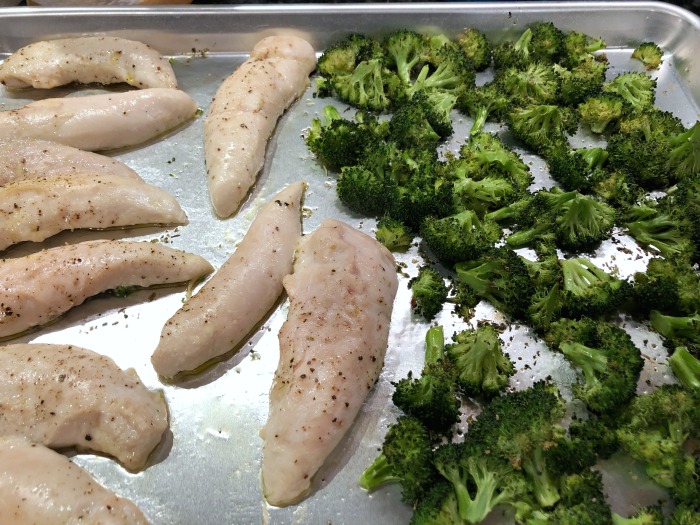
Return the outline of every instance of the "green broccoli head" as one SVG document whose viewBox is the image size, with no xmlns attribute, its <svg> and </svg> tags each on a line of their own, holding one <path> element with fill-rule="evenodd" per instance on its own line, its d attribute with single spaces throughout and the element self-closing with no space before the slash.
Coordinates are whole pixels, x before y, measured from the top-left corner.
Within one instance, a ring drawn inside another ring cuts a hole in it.
<svg viewBox="0 0 700 525">
<path fill-rule="evenodd" d="M 509 379 L 515 372 L 515 367 L 508 355 L 503 353 L 498 333 L 491 324 L 482 324 L 475 330 L 466 330 L 453 335 L 453 343 L 446 346 L 446 354 L 454 363 L 458 386 L 464 394 L 471 396 L 491 398 L 507 387 Z"/>
<path fill-rule="evenodd" d="M 622 97 L 614 93 L 604 93 L 587 98 L 578 105 L 578 110 L 582 123 L 588 127 L 595 134 L 612 133 L 616 131 L 618 122 L 623 116 L 627 110 L 627 104 Z"/>
<path fill-rule="evenodd" d="M 455 44 L 448 43 L 433 50 L 426 63 L 421 69 L 407 92 L 410 98 L 416 91 L 437 89 L 450 92 L 457 95 L 463 90 L 475 85 L 476 74 L 473 65 L 465 53 Z"/>
<path fill-rule="evenodd" d="M 308 148 L 327 169 L 337 171 L 346 166 L 357 164 L 365 148 L 369 146 L 372 136 L 365 127 L 356 122 L 343 118 L 334 106 L 326 106 L 323 110 L 322 117 L 314 118 L 307 136 L 305 140 Z"/>
<path fill-rule="evenodd" d="M 378 42 L 364 35 L 357 33 L 352 33 L 344 38 L 328 46 L 318 60 L 317 67 L 318 71 L 325 77 L 330 77 L 352 73 L 358 62 L 364 59 L 377 57 L 381 56 L 381 49 Z"/>
<path fill-rule="evenodd" d="M 380 218 L 377 223 L 377 229 L 375 233 L 375 238 L 383 245 L 392 252 L 397 251 L 404 251 L 410 246 L 414 239 L 414 235 L 406 225 L 400 221 L 385 215 Z"/>
<path fill-rule="evenodd" d="M 413 77 L 415 67 L 425 61 L 429 55 L 429 45 L 426 36 L 418 32 L 404 29 L 400 29 L 388 35 L 384 40 L 382 44 L 386 54 L 388 66 L 396 70 L 399 77 L 405 84 L 410 85 Z"/>
<path fill-rule="evenodd" d="M 524 70 L 515 67 L 499 70 L 496 75 L 496 81 L 510 99 L 512 105 L 523 106 L 534 104 L 556 104 L 559 100 L 561 84 L 561 78 L 552 65 L 537 62 L 528 65 Z"/>
<path fill-rule="evenodd" d="M 395 84 L 401 82 L 397 75 L 386 68 L 382 58 L 373 58 L 359 62 L 352 72 L 333 76 L 330 80 L 333 91 L 343 101 L 357 108 L 375 112 L 382 112 L 388 110 L 392 104 L 388 93 L 395 88 Z"/>
<path fill-rule="evenodd" d="M 603 85 L 603 93 L 614 93 L 620 96 L 636 110 L 640 110 L 652 107 L 655 101 L 655 91 L 657 84 L 656 80 L 647 74 L 638 72 L 625 72 L 619 74 L 612 80 Z"/>
<path fill-rule="evenodd" d="M 398 418 L 396 422 L 389 426 L 387 433 L 383 441 L 381 452 L 362 474 L 359 479 L 360 486 L 367 491 L 372 491 L 387 483 L 399 483 L 401 487 L 402 499 L 407 502 L 412 504 L 422 499 L 432 484 L 438 480 L 439 476 L 433 465 L 433 444 L 430 432 L 418 419 L 405 415 Z"/>
<path fill-rule="evenodd" d="M 568 134 L 574 134 L 578 127 L 578 114 L 569 108 L 552 104 L 535 104 L 520 108 L 515 108 L 506 115 L 506 122 L 510 130 L 516 138 L 532 149 L 535 153 L 542 154 L 552 147 L 560 147 L 568 144 Z"/>
<path fill-rule="evenodd" d="M 601 60 L 591 57 L 581 62 L 570 69 L 554 66 L 560 78 L 561 85 L 559 98 L 563 104 L 571 107 L 575 107 L 592 97 L 597 96 L 602 91 L 602 87 L 605 81 L 608 64 L 606 60 Z"/>
<path fill-rule="evenodd" d="M 522 320 L 526 319 L 530 299 L 534 291 L 534 287 L 527 267 L 521 258 L 512 250 L 506 247 L 500 247 L 477 259 L 463 261 L 455 266 L 458 280 L 472 289 L 476 295 L 488 301 L 495 307 L 516 319 Z"/>
<path fill-rule="evenodd" d="M 493 81 L 482 85 L 471 87 L 460 92 L 457 102 L 457 106 L 461 112 L 474 119 L 470 132 L 472 134 L 482 131 L 486 122 L 495 122 L 503 120 L 505 114 L 510 108 L 510 101 L 498 82 Z"/>
<path fill-rule="evenodd" d="M 656 43 L 648 41 L 640 44 L 633 50 L 631 58 L 641 61 L 648 71 L 649 70 L 658 69 L 662 63 L 663 53 L 660 47 Z"/>
<path fill-rule="evenodd" d="M 395 201 L 398 197 L 398 190 L 394 180 L 383 174 L 372 171 L 361 165 L 342 167 L 337 181 L 336 192 L 340 201 L 352 210 L 367 216 L 375 216 L 382 215 Z"/>
<path fill-rule="evenodd" d="M 476 71 L 482 71 L 490 66 L 492 58 L 493 44 L 483 32 L 475 28 L 471 27 L 463 30 L 456 38 L 456 42 L 468 58 Z"/>
<path fill-rule="evenodd" d="M 435 269 L 429 266 L 424 266 L 419 269 L 417 276 L 411 279 L 408 285 L 412 293 L 411 304 L 411 308 L 413 312 L 421 316 L 427 320 L 433 319 L 442 309 L 448 295 L 448 288 L 442 275 Z"/>
<path fill-rule="evenodd" d="M 649 261 L 645 272 L 638 272 L 633 275 L 632 304 L 635 312 L 647 316 L 651 310 L 656 309 L 668 315 L 683 316 L 691 315 L 700 310 L 700 276 L 688 262 L 684 260 L 655 257 Z"/>
<path fill-rule="evenodd" d="M 671 151 L 668 159 L 673 179 L 678 180 L 690 179 L 693 176 L 697 182 L 697 174 L 700 173 L 700 121 L 697 121 L 692 127 L 671 137 L 670 140 Z"/>
<path fill-rule="evenodd" d="M 644 362 L 639 350 L 624 330 L 605 321 L 584 318 L 579 320 L 565 319 L 552 323 L 545 339 L 547 343 L 552 349 L 561 351 L 569 361 L 581 370 L 583 379 L 574 389 L 575 395 L 583 401 L 589 409 L 596 413 L 603 414 L 613 412 L 634 397 L 640 375 Z"/>
<path fill-rule="evenodd" d="M 572 69 L 582 62 L 595 59 L 593 53 L 600 51 L 606 48 L 606 43 L 602 39 L 594 37 L 578 31 L 570 31 L 565 34 L 563 40 L 564 52 L 560 62 L 565 68 Z"/>
<path fill-rule="evenodd" d="M 697 480 L 699 474 L 695 458 L 684 447 L 689 439 L 697 439 L 700 435 L 700 398 L 695 394 L 676 385 L 662 385 L 650 393 L 634 398 L 626 412 L 627 422 L 617 430 L 617 435 L 623 449 L 633 458 L 643 463 L 649 477 L 661 486 L 669 489 L 672 497 L 677 504 L 697 505 L 700 500 L 700 485 Z"/>
<path fill-rule="evenodd" d="M 584 316 L 593 317 L 601 317 L 619 310 L 622 305 L 626 303 L 631 293 L 631 286 L 628 281 L 620 279 L 604 271 L 585 257 L 560 260 L 562 268 L 563 278 L 562 296 L 564 317 L 580 318 Z"/>
</svg>

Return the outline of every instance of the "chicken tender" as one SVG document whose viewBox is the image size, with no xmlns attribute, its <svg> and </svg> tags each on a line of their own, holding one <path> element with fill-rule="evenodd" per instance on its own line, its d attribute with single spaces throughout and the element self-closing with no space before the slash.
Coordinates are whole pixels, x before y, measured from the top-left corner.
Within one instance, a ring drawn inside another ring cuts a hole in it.
<svg viewBox="0 0 700 525">
<path fill-rule="evenodd" d="M 392 254 L 374 239 L 339 221 L 327 219 L 312 234 L 301 240 L 293 273 L 285 277 L 284 283 L 290 302 L 288 317 L 279 333 L 280 358 L 270 393 L 269 418 L 260 433 L 263 440 L 262 478 L 264 495 L 269 504 L 281 506 L 294 503 L 304 498 L 310 489 L 312 478 L 349 429 L 366 397 L 376 382 L 383 366 L 394 299 L 398 286 L 395 264 Z"/>
<path fill-rule="evenodd" d="M 262 39 L 252 51 L 249 59 L 224 81 L 217 91 L 210 107 L 204 126 L 205 160 L 207 168 L 209 193 L 216 213 L 221 217 L 228 217 L 236 211 L 254 183 L 264 163 L 266 145 L 284 111 L 303 93 L 308 84 L 308 76 L 315 69 L 316 59 L 314 50 L 310 44 L 301 38 L 290 36 L 275 36 Z"/>
<path fill-rule="evenodd" d="M 122 370 L 109 358 L 78 346 L 49 344 L 15 344 L 0 348 L 0 397 L 3 401 L 0 413 L 0 436 L 19 436 L 52 448 L 76 447 L 99 452 L 115 457 L 127 468 L 136 470 L 144 467 L 150 454 L 160 442 L 169 425 L 167 406 L 161 393 L 146 389 L 134 369 Z"/>
</svg>

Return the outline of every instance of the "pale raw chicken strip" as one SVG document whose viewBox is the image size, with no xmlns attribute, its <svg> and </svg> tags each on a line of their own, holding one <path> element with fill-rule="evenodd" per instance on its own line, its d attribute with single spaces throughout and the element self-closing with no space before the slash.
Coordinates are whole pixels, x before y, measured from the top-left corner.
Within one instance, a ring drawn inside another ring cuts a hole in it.
<svg viewBox="0 0 700 525">
<path fill-rule="evenodd" d="M 0 187 L 0 250 L 17 243 L 25 241 L 40 242 L 62 231 L 80 229 L 106 229 L 145 226 L 171 226 L 188 224 L 187 216 L 174 197 L 156 186 L 122 176 L 73 174 L 69 176 L 60 176 L 22 180 Z"/>
<path fill-rule="evenodd" d="M 41 445 L 31 443 L 20 438 L 0 437 L 0 523 L 8 525 L 147 525 L 149 521 L 133 502 L 117 495 L 97 482 L 89 472 L 71 462 L 68 458 Z"/>
<path fill-rule="evenodd" d="M 125 164 L 115 159 L 99 154 L 82 150 L 51 141 L 26 139 L 8 139 L 0 142 L 0 186 L 18 180 L 40 177 L 47 177 L 71 175 L 77 173 L 86 173 L 116 175 L 141 180 L 140 176 L 133 170 Z"/>
<path fill-rule="evenodd" d="M 67 38 L 35 42 L 18 50 L 5 59 L 0 66 L 0 83 L 12 89 L 30 87 L 47 89 L 75 82 L 84 84 L 95 83 L 106 84 L 125 83 L 138 88 L 177 88 L 177 81 L 173 70 L 168 60 L 157 51 L 144 43 L 117 37 L 91 36 L 87 37 Z"/>
<path fill-rule="evenodd" d="M 294 503 L 307 496 L 314 475 L 350 428 L 367 395 L 376 383 L 384 362 L 393 302 L 398 285 L 394 260 L 390 252 L 373 238 L 339 221 L 327 219 L 311 234 L 301 241 L 292 273 L 283 280 L 290 302 L 288 317 L 279 333 L 280 358 L 270 393 L 269 418 L 260 433 L 263 440 L 262 478 L 264 496 L 269 504 L 281 506 Z"/>
<path fill-rule="evenodd" d="M 0 140 L 27 138 L 49 140 L 81 149 L 92 151 L 108 150 L 137 145 L 160 136 L 194 117 L 198 105 L 188 94 L 180 90 L 165 88 L 151 88 L 142 90 L 133 90 L 128 92 L 45 99 L 33 102 L 14 110 L 0 111 Z"/>
<path fill-rule="evenodd" d="M 0 435 L 21 436 L 33 442 L 57 449 L 75 447 L 103 453 L 116 458 L 128 469 L 137 470 L 145 466 L 149 456 L 159 443 L 168 426 L 168 410 L 162 394 L 145 387 L 133 369 L 122 370 L 109 358 L 84 348 L 68 345 L 38 343 L 9 345 L 0 348 L 0 397 L 3 401 L 0 413 Z"/>
<path fill-rule="evenodd" d="M 92 296 L 118 287 L 168 285 L 197 281 L 212 271 L 213 267 L 203 257 L 165 246 L 160 243 L 120 241 L 89 241 L 44 250 L 27 256 L 0 260 L 0 338 L 18 335 L 29 329 L 52 321 Z"/>
<path fill-rule="evenodd" d="M 224 81 L 217 91 L 210 107 L 204 126 L 205 155 L 209 193 L 216 213 L 221 217 L 228 217 L 236 211 L 252 186 L 264 164 L 267 143 L 283 113 L 306 90 L 309 74 L 315 69 L 316 59 L 314 50 L 308 42 L 298 37 L 290 36 L 275 36 L 265 38 L 256 44 L 249 58 L 231 75 Z"/>
<path fill-rule="evenodd" d="M 292 271 L 295 247 L 301 236 L 301 202 L 306 183 L 297 181 L 278 193 L 259 212 L 236 250 L 214 275 L 168 320 L 162 330 L 159 344 L 151 359 L 157 373 L 165 377 L 172 377 L 181 372 L 194 370 L 211 360 L 232 350 L 250 333 L 275 304 L 283 292 L 282 279 Z"/>
</svg>

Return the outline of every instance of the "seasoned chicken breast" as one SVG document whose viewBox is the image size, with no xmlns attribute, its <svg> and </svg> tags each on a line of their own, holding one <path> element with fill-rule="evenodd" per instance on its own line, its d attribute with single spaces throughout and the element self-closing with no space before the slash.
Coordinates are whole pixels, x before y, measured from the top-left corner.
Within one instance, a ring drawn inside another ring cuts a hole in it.
<svg viewBox="0 0 700 525">
<path fill-rule="evenodd" d="M 205 158 L 207 167 L 209 192 L 216 213 L 221 217 L 227 217 L 236 211 L 254 183 L 264 163 L 266 145 L 281 115 L 307 88 L 309 74 L 315 69 L 316 59 L 314 50 L 310 44 L 301 38 L 290 36 L 274 36 L 263 39 L 254 47 L 248 60 L 223 82 L 217 91 L 210 107 L 204 126 Z"/>
<path fill-rule="evenodd" d="M 9 337 L 54 320 L 73 307 L 82 303 L 88 298 L 102 292 L 120 287 L 143 287 L 190 282 L 198 280 L 212 271 L 213 267 L 202 257 L 168 247 L 158 243 L 119 241 L 90 241 L 43 250 L 27 256 L 0 260 L 0 337 Z"/>
<path fill-rule="evenodd" d="M 269 418 L 260 433 L 263 440 L 262 479 L 265 498 L 272 505 L 287 505 L 301 500 L 310 489 L 313 476 L 349 429 L 365 398 L 377 380 L 383 365 L 393 304 L 398 285 L 394 261 L 391 253 L 374 239 L 341 222 L 328 219 L 300 243 L 293 273 L 285 277 L 284 283 L 290 302 L 288 317 L 279 333 L 280 358 L 270 393 Z"/>
<path fill-rule="evenodd" d="M 82 150 L 50 141 L 26 139 L 9 139 L 0 141 L 0 186 L 13 181 L 41 177 L 67 176 L 75 174 L 95 174 L 116 175 L 137 180 L 142 180 L 140 176 L 125 164 L 115 159 L 95 153 Z"/>
<path fill-rule="evenodd" d="M 50 140 L 81 149 L 93 151 L 109 150 L 137 145 L 157 137 L 173 129 L 194 117 L 198 105 L 189 95 L 180 90 L 164 88 L 151 88 L 125 92 L 39 100 L 14 110 L 0 111 L 0 140 L 27 138 Z"/>
<path fill-rule="evenodd" d="M 156 186 L 140 181 L 119 176 L 74 174 L 69 176 L 60 176 L 22 180 L 0 187 L 0 251 L 15 243 L 26 241 L 39 242 L 62 231 L 78 229 L 105 229 L 160 225 L 187 225 L 187 216 L 174 197 Z"/>
<path fill-rule="evenodd" d="M 71 83 L 99 83 L 104 84 L 125 83 L 138 88 L 178 88 L 174 72 L 168 60 L 154 49 L 144 43 L 117 37 L 95 36 L 51 40 L 32 43 L 18 50 L 5 59 L 0 65 L 0 83 L 12 89 L 30 87 L 47 89 Z"/>
<path fill-rule="evenodd" d="M 305 183 L 297 182 L 284 189 L 261 209 L 234 253 L 196 294 L 189 299 L 166 323 L 161 333 L 160 342 L 151 359 L 155 369 L 161 376 L 172 377 L 180 372 L 193 370 L 212 359 L 228 352 L 241 342 L 273 306 L 283 292 L 282 278 L 291 272 L 295 247 L 301 236 L 301 202 Z"/>
<path fill-rule="evenodd" d="M 72 462 L 68 458 L 41 445 L 31 443 L 21 438 L 9 437 L 0 437 L 0 524 L 9 525 L 148 525 L 148 520 L 133 502 L 118 496 L 98 483 L 88 472 Z"/>
<path fill-rule="evenodd" d="M 44 344 L 16 344 L 0 347 L 0 397 L 3 401 L 0 413 L 0 436 L 20 436 L 52 448 L 79 447 L 113 456 L 129 469 L 136 470 L 144 467 L 150 454 L 160 442 L 163 434 L 168 429 L 168 410 L 162 394 L 145 388 L 134 369 L 121 370 L 112 359 L 84 348 L 68 345 Z"/>
</svg>

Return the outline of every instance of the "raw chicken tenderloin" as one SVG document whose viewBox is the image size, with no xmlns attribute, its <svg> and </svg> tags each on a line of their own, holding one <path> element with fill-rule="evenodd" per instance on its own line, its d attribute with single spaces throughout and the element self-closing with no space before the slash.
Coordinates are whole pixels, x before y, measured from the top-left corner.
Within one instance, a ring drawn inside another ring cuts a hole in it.
<svg viewBox="0 0 700 525">
<path fill-rule="evenodd" d="M 113 158 L 46 140 L 17 139 L 0 141 L 0 186 L 18 180 L 41 177 L 67 176 L 78 173 L 86 174 L 90 173 L 97 174 L 116 175 L 142 181 L 139 175 L 125 164 Z"/>
<path fill-rule="evenodd" d="M 0 437 L 0 522 L 4 525 L 147 525 L 149 521 L 133 502 L 121 497 L 99 484 L 90 473 L 72 462 L 68 458 L 41 445 L 31 443 L 20 438 Z"/>
<path fill-rule="evenodd" d="M 0 337 L 9 337 L 54 320 L 73 307 L 82 303 L 88 298 L 102 292 L 120 287 L 166 285 L 195 281 L 210 273 L 214 268 L 202 257 L 156 243 L 123 241 L 89 241 L 81 243 L 48 249 L 22 257 L 0 260 Z"/>
<path fill-rule="evenodd" d="M 74 82 L 85 84 L 92 83 L 110 84 L 117 83 L 125 83 L 138 88 L 178 88 L 174 72 L 168 60 L 157 51 L 144 43 L 117 37 L 95 36 L 51 40 L 32 43 L 18 50 L 5 59 L 0 66 L 0 82 L 11 89 L 30 87 L 48 89 Z"/>
<path fill-rule="evenodd" d="M 257 43 L 247 61 L 225 80 L 216 92 L 204 125 L 205 157 L 208 175 L 208 186 L 213 206 L 219 217 L 227 217 L 234 213 L 254 183 L 264 163 L 266 145 L 284 111 L 306 90 L 309 75 L 315 68 L 316 60 L 315 51 L 307 41 L 293 36 L 273 36 L 264 39 Z"/>
<path fill-rule="evenodd" d="M 0 140 L 27 138 L 50 140 L 81 149 L 93 151 L 108 150 L 137 145 L 157 137 L 193 118 L 197 109 L 197 104 L 188 94 L 180 90 L 165 88 L 152 88 L 125 92 L 60 98 L 52 98 L 36 101 L 14 110 L 0 111 Z"/>
<path fill-rule="evenodd" d="M 22 180 L 0 187 L 0 251 L 15 243 L 26 241 L 40 242 L 62 231 L 78 229 L 104 229 L 159 225 L 183 225 L 188 223 L 187 216 L 174 197 L 156 186 L 140 181 L 119 176 L 73 174 L 75 175 Z"/>
<path fill-rule="evenodd" d="M 151 359 L 157 373 L 165 377 L 172 377 L 180 372 L 193 370 L 214 358 L 229 352 L 241 342 L 273 306 L 283 292 L 282 279 L 292 271 L 295 247 L 301 236 L 301 202 L 306 183 L 297 182 L 284 189 L 262 208 L 233 254 L 196 294 L 189 299 L 166 323 L 162 331 L 159 344 Z"/>
<path fill-rule="evenodd" d="M 110 358 L 76 346 L 51 344 L 15 344 L 0 348 L 0 398 L 3 402 L 0 418 L 0 435 L 19 436 L 55 449 L 74 447 L 100 452 L 116 458 L 127 468 L 135 470 L 144 468 L 151 452 L 156 448 L 168 426 L 168 411 L 162 393 L 146 389 L 134 369 L 122 370 Z"/>
<path fill-rule="evenodd" d="M 280 358 L 270 393 L 269 418 L 260 433 L 263 440 L 262 478 L 264 495 L 269 504 L 281 506 L 297 502 L 309 492 L 313 476 L 349 429 L 365 398 L 377 380 L 384 361 L 393 302 L 398 286 L 394 259 L 388 250 L 372 238 L 339 221 L 327 219 L 313 233 L 302 240 L 298 249 L 293 273 L 285 277 L 284 283 L 290 302 L 288 317 L 280 331 Z"/>
</svg>

